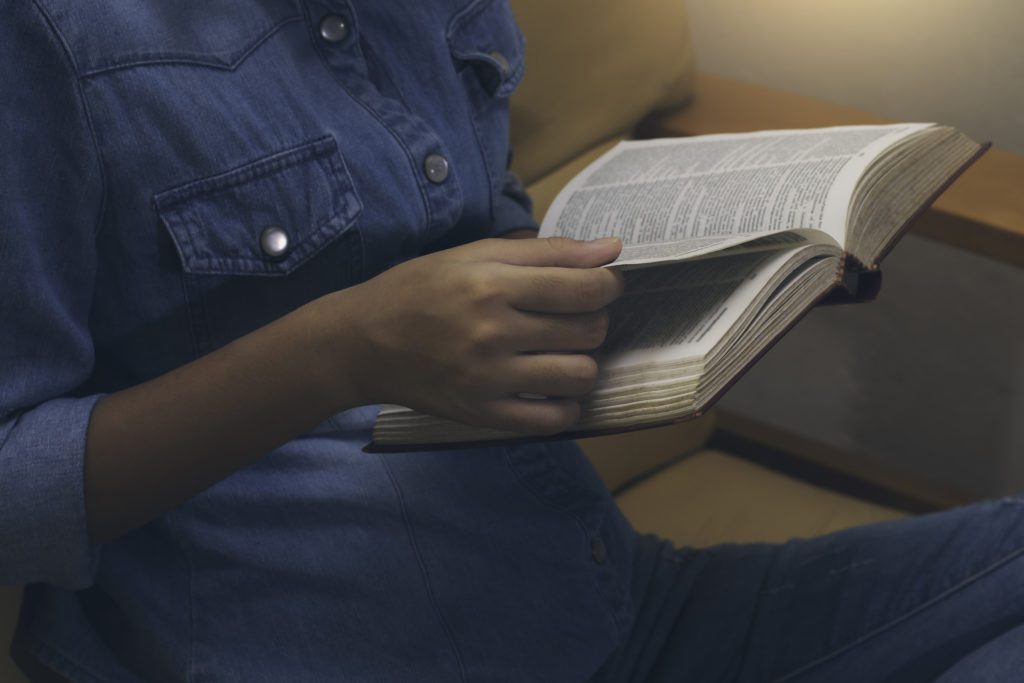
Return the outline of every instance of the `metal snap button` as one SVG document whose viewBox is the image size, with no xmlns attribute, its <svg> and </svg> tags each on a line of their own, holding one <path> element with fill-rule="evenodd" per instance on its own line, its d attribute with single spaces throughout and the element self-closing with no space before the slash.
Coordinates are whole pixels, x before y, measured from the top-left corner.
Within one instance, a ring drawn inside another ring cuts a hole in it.
<svg viewBox="0 0 1024 683">
<path fill-rule="evenodd" d="M 429 181 L 435 184 L 441 184 L 449 177 L 449 162 L 445 157 L 439 154 L 429 154 L 424 161 L 424 171 Z"/>
<path fill-rule="evenodd" d="M 321 37 L 326 41 L 332 43 L 340 43 L 346 40 L 349 35 L 350 31 L 348 23 L 344 17 L 337 15 L 327 15 L 321 19 L 319 27 Z"/>
<path fill-rule="evenodd" d="M 285 230 L 278 226 L 269 226 L 263 230 L 260 236 L 260 247 L 266 257 L 272 260 L 279 260 L 284 258 L 287 254 L 290 244 L 289 236 Z"/>
</svg>

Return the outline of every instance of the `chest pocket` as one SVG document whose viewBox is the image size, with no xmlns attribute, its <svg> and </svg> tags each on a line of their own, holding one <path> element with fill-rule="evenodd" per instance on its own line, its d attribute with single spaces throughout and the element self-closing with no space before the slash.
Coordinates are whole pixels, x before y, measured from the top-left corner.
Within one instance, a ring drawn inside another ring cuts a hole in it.
<svg viewBox="0 0 1024 683">
<path fill-rule="evenodd" d="M 492 194 L 501 193 L 509 160 L 508 130 L 509 120 L 508 100 L 522 79 L 525 67 L 525 41 L 506 0 L 476 0 L 451 19 L 448 28 L 448 42 L 455 66 L 468 93 L 478 140 L 485 157 Z"/>
<path fill-rule="evenodd" d="M 196 352 L 203 354 L 253 330 L 326 293 L 354 284 L 361 278 L 363 265 L 361 241 L 356 226 L 362 207 L 334 138 L 325 136 L 244 164 L 234 169 L 182 185 L 154 195 L 153 204 L 179 255 Z"/>
</svg>

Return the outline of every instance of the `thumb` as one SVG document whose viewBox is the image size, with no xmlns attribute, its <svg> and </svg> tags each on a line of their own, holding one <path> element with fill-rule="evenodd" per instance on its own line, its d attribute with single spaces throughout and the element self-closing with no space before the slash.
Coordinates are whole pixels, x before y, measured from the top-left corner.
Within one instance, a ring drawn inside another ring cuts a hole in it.
<svg viewBox="0 0 1024 683">
<path fill-rule="evenodd" d="M 615 260 L 621 252 L 622 246 L 621 240 L 615 236 L 589 241 L 582 241 L 561 237 L 549 237 L 525 240 L 492 240 L 501 244 L 494 244 L 487 255 L 492 260 L 510 265 L 582 268 L 592 268 L 608 264 Z"/>
</svg>

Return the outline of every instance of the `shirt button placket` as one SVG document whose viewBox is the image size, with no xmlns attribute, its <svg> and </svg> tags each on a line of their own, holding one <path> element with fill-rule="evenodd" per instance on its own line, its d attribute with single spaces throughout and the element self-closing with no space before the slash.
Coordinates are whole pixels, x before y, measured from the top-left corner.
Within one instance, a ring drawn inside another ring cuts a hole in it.
<svg viewBox="0 0 1024 683">
<path fill-rule="evenodd" d="M 422 238 L 429 241 L 437 238 L 458 222 L 462 211 L 462 193 L 452 159 L 438 135 L 426 122 L 399 100 L 385 96 L 375 87 L 368 71 L 362 47 L 360 16 L 350 0 L 310 0 L 311 34 L 319 44 L 318 52 L 349 96 L 363 104 L 400 142 L 417 174 L 416 181 L 425 203 L 427 221 Z"/>
</svg>

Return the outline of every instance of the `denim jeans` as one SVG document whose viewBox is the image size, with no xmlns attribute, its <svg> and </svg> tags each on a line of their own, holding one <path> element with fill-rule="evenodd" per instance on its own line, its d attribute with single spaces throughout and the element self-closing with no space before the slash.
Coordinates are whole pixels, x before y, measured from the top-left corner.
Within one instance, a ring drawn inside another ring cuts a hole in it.
<svg viewBox="0 0 1024 683">
<path fill-rule="evenodd" d="M 1024 498 L 1009 498 L 936 514 L 856 528 L 809 540 L 795 540 L 783 545 L 726 545 L 704 550 L 678 549 L 653 536 L 638 536 L 634 555 L 633 594 L 638 613 L 630 637 L 605 664 L 592 683 L 659 682 L 858 683 L 999 683 L 1024 680 Z M 63 680 L 22 654 L 20 663 L 36 683 L 59 683 Z"/>
<path fill-rule="evenodd" d="M 1009 498 L 934 514 L 851 529 L 809 540 L 794 540 L 782 545 L 726 545 L 703 550 L 677 549 L 651 536 L 638 539 L 632 585 L 638 613 L 630 638 L 603 667 L 594 683 L 725 681 L 771 683 L 921 682 L 966 683 L 1024 680 L 1024 498 Z"/>
</svg>

